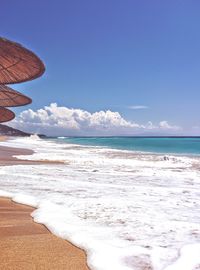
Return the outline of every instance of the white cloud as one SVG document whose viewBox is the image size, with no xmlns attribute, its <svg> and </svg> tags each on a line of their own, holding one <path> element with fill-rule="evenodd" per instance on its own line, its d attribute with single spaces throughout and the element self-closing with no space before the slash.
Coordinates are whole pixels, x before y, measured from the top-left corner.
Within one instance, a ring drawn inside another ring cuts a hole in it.
<svg viewBox="0 0 200 270">
<path fill-rule="evenodd" d="M 24 111 L 20 113 L 18 117 L 8 124 L 16 128 L 21 129 L 28 132 L 37 133 L 41 133 L 52 136 L 57 136 L 61 135 L 66 136 L 100 135 L 132 135 L 141 132 L 149 131 L 168 130 L 178 130 L 178 126 L 172 126 L 166 121 L 161 121 L 158 125 L 154 125 L 150 120 L 146 125 L 141 125 L 137 123 L 127 120 L 122 117 L 119 112 L 113 112 L 109 110 L 105 111 L 101 111 L 92 113 L 84 110 L 64 107 L 60 107 L 55 103 L 50 104 L 50 105 L 38 110 L 34 111 L 30 109 Z"/>
<path fill-rule="evenodd" d="M 180 127 L 179 126 L 171 125 L 166 121 L 161 121 L 159 124 L 160 129 L 162 129 L 167 130 L 165 129 L 172 130 L 180 130 Z"/>
<path fill-rule="evenodd" d="M 135 110 L 145 109 L 148 109 L 150 107 L 143 105 L 132 105 L 127 107 L 130 109 Z"/>
<path fill-rule="evenodd" d="M 145 129 L 150 130 L 156 129 L 158 127 L 156 126 L 150 121 L 149 121 L 145 127 Z"/>
</svg>

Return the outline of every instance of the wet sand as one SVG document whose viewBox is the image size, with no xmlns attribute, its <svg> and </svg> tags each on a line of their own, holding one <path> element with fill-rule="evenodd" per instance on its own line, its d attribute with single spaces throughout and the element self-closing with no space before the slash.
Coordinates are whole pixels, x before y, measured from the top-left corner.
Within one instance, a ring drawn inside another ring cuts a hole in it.
<svg viewBox="0 0 200 270">
<path fill-rule="evenodd" d="M 31 216 L 31 212 L 34 211 L 34 208 L 16 203 L 15 203 L 9 199 L 4 198 L 0 198 L 0 270 L 43 270 L 89 270 L 89 269 L 86 263 L 86 255 L 84 251 L 76 247 L 68 241 L 59 238 L 50 233 L 46 227 L 34 222 Z M 35 161 L 19 160 L 12 155 L 29 155 L 33 153 L 32 151 L 24 149 L 20 149 L 0 146 L 0 165 L 14 165 L 21 164 L 25 165 L 32 164 L 42 164 L 41 161 Z"/>
<path fill-rule="evenodd" d="M 28 270 L 36 269 L 77 270 L 88 270 L 86 263 L 86 257 L 85 252 L 68 242 L 53 235 L 47 230 L 45 226 L 35 223 L 32 219 L 30 215 L 34 209 L 28 206 L 15 203 L 8 199 L 0 198 L 0 269 L 5 270 L 13 269 Z"/>
<path fill-rule="evenodd" d="M 34 153 L 32 150 L 25 149 L 19 148 L 13 148 L 4 146 L 0 146 L 0 166 L 4 166 L 4 165 L 8 166 L 13 165 L 38 165 L 54 163 L 55 164 L 60 164 L 64 163 L 60 161 L 40 160 L 34 160 L 16 159 L 18 158 L 13 156 L 22 155 L 30 155 Z"/>
</svg>

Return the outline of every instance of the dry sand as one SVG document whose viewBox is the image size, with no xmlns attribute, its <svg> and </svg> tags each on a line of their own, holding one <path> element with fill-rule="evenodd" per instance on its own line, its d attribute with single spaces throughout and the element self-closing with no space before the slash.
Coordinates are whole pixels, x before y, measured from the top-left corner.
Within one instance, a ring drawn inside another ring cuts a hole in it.
<svg viewBox="0 0 200 270">
<path fill-rule="evenodd" d="M 59 238 L 50 233 L 45 226 L 35 223 L 30 215 L 34 208 L 12 202 L 10 199 L 0 198 L 0 270 L 80 270 L 89 270 L 89 269 L 86 263 L 86 255 L 84 251 L 76 247 L 69 242 Z M 11 155 L 27 155 L 32 154 L 32 151 L 27 150 L 0 146 L 0 165 L 32 164 L 35 163 L 41 164 L 40 161 L 32 162 L 34 161 L 19 160 Z"/>
</svg>

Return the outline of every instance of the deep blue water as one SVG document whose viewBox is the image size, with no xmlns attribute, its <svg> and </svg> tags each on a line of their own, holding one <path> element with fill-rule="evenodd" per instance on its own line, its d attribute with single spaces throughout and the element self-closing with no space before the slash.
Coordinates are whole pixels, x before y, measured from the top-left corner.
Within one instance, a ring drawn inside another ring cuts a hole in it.
<svg viewBox="0 0 200 270">
<path fill-rule="evenodd" d="M 115 149 L 128 150 L 147 152 L 160 153 L 188 154 L 200 155 L 200 137 L 181 137 L 176 138 L 158 137 L 100 137 L 68 137 L 64 138 L 58 138 L 59 142 L 76 144 L 85 145 L 97 146 L 111 148 Z"/>
</svg>

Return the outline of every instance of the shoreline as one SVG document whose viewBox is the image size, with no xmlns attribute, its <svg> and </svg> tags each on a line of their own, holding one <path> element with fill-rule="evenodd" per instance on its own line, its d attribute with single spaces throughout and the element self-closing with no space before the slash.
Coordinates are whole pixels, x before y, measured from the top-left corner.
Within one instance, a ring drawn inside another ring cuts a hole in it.
<svg viewBox="0 0 200 270">
<path fill-rule="evenodd" d="M 168 159 L 143 156 L 138 156 L 138 159 L 131 155 L 115 155 L 115 153 L 83 148 L 65 144 L 61 145 L 34 137 L 32 138 L 21 138 L 7 141 L 0 144 L 13 148 L 24 148 L 33 150 L 35 154 L 28 156 L 16 156 L 16 158 L 38 161 L 48 159 L 64 161 L 64 165 L 22 166 L 7 166 L 1 167 L 1 185 L 0 196 L 8 197 L 17 202 L 37 208 L 31 215 L 36 222 L 43 224 L 54 234 L 73 243 L 87 252 L 87 259 L 90 267 L 96 269 L 130 269 L 134 268 L 141 269 L 151 269 L 158 268 L 163 269 L 174 268 L 177 263 L 190 259 L 192 264 L 197 267 L 200 263 L 199 258 L 200 238 L 198 221 L 198 208 L 200 207 L 197 190 L 199 186 L 200 173 L 199 168 L 199 160 L 185 159 Z M 194 257 L 189 257 L 183 252 L 186 248 Z"/>
<path fill-rule="evenodd" d="M 51 233 L 46 227 L 45 225 L 34 222 L 31 214 L 36 208 L 23 204 L 14 202 L 11 198 L 0 196 L 0 218 L 1 216 L 0 225 L 0 257 L 1 255 L 0 269 L 18 269 L 22 270 L 29 269 L 39 269 L 78 270 L 88 270 L 86 252 L 68 241 L 60 238 Z M 13 156 L 22 155 L 30 155 L 34 153 L 32 150 L 2 146 L 0 146 L 0 166 L 23 165 L 39 165 L 53 163 L 62 164 L 62 162 L 43 160 L 34 161 L 30 160 L 21 160 Z M 4 137 L 5 138 L 0 138 L 0 141 L 8 139 Z"/>
<path fill-rule="evenodd" d="M 0 265 L 0 269 L 15 269 L 26 270 L 39 269 L 78 270 L 76 269 L 85 270 L 89 270 L 86 263 L 86 253 L 82 250 L 71 243 L 54 235 L 43 225 L 34 222 L 31 214 L 34 210 L 34 208 L 29 206 L 13 202 L 12 199 L 0 197 L 0 218 L 1 216 L 0 225 L 0 254 L 1 260 Z"/>
<path fill-rule="evenodd" d="M 17 148 L 5 146 L 0 146 L 0 166 L 22 165 L 35 165 L 52 164 L 63 164 L 65 163 L 60 161 L 42 160 L 33 160 L 19 159 L 16 157 L 14 156 L 23 155 L 31 155 L 35 152 L 32 150 L 21 148 Z"/>
</svg>

